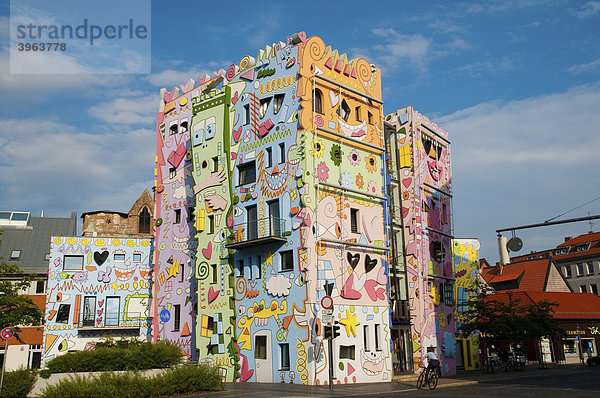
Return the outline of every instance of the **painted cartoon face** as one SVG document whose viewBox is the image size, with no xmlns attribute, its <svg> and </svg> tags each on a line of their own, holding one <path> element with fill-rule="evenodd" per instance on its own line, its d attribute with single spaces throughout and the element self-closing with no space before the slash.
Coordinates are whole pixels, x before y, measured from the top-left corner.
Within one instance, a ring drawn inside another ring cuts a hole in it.
<svg viewBox="0 0 600 398">
<path fill-rule="evenodd" d="M 216 119 L 214 116 L 203 120 L 199 121 L 193 125 L 193 131 L 192 138 L 193 146 L 197 146 L 202 144 L 203 142 L 214 138 L 216 131 Z"/>
<path fill-rule="evenodd" d="M 429 160 L 427 161 L 428 167 L 428 169 L 431 176 L 435 181 L 439 181 L 441 179 L 442 173 L 442 169 L 439 164 L 440 163 L 436 160 Z"/>
<path fill-rule="evenodd" d="M 363 370 L 366 374 L 370 376 L 374 376 L 380 374 L 383 370 L 384 364 L 382 351 L 374 352 L 368 352 L 361 348 L 361 353 L 360 358 L 361 362 L 361 366 Z"/>
<path fill-rule="evenodd" d="M 366 137 L 367 133 L 367 122 L 365 121 L 357 125 L 351 125 L 344 122 L 338 115 L 338 120 L 342 133 L 349 137 L 362 141 Z"/>
<path fill-rule="evenodd" d="M 296 61 L 296 58 L 295 58 L 291 47 L 288 46 L 283 49 L 279 54 L 280 60 L 281 58 L 281 63 L 285 65 L 288 69 L 295 65 Z"/>
</svg>

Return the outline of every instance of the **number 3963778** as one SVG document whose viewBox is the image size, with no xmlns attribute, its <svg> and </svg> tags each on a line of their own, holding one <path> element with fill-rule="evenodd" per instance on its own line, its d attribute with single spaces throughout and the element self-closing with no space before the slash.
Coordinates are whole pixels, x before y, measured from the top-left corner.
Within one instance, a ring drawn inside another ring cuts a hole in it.
<svg viewBox="0 0 600 398">
<path fill-rule="evenodd" d="M 67 48 L 66 43 L 54 42 L 28 43 L 30 42 L 18 42 L 17 47 L 18 51 L 36 51 L 40 52 L 47 51 L 66 51 Z"/>
</svg>

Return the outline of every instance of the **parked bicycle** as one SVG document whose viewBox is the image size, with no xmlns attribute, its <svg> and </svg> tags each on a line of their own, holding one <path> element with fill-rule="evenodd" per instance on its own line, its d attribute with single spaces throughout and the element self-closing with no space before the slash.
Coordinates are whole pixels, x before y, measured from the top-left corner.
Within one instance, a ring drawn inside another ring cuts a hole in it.
<svg viewBox="0 0 600 398">
<path fill-rule="evenodd" d="M 510 350 L 507 354 L 506 364 L 505 371 L 513 370 L 518 371 L 523 370 L 526 362 L 525 356 L 521 353 L 518 353 Z"/>
<path fill-rule="evenodd" d="M 482 373 L 494 373 L 494 367 L 492 366 L 492 362 L 490 358 L 491 357 L 485 357 L 481 362 L 481 364 L 480 369 Z"/>
<path fill-rule="evenodd" d="M 420 367 L 421 372 L 417 380 L 417 389 L 421 389 L 422 387 L 427 386 L 431 390 L 436 388 L 438 384 L 438 376 L 435 368 L 427 368 L 424 364 L 421 360 Z"/>
</svg>

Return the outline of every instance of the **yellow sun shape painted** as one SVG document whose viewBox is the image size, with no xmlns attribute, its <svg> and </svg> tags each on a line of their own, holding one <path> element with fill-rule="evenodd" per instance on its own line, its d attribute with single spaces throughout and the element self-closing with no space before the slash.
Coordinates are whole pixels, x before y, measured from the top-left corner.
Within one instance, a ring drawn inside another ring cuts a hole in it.
<svg viewBox="0 0 600 398">
<path fill-rule="evenodd" d="M 348 337 L 350 337 L 351 332 L 353 336 L 356 337 L 356 326 L 361 324 L 360 323 L 356 321 L 357 315 L 358 314 L 351 314 L 349 310 L 346 310 L 346 318 L 340 320 L 339 323 L 343 324 L 345 327 L 346 332 Z"/>
</svg>

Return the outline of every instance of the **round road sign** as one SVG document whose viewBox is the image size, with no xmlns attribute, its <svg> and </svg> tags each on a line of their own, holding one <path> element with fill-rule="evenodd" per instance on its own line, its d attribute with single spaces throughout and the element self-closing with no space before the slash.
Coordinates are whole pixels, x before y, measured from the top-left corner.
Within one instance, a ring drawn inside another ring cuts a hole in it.
<svg viewBox="0 0 600 398">
<path fill-rule="evenodd" d="M 333 302 L 332 297 L 327 295 L 328 296 L 324 296 L 321 300 L 321 306 L 325 309 L 331 309 L 333 306 Z"/>
<path fill-rule="evenodd" d="M 10 339 L 13 335 L 14 334 L 13 331 L 10 327 L 5 327 L 7 328 L 2 329 L 1 333 L 1 337 L 6 340 Z"/>
</svg>

